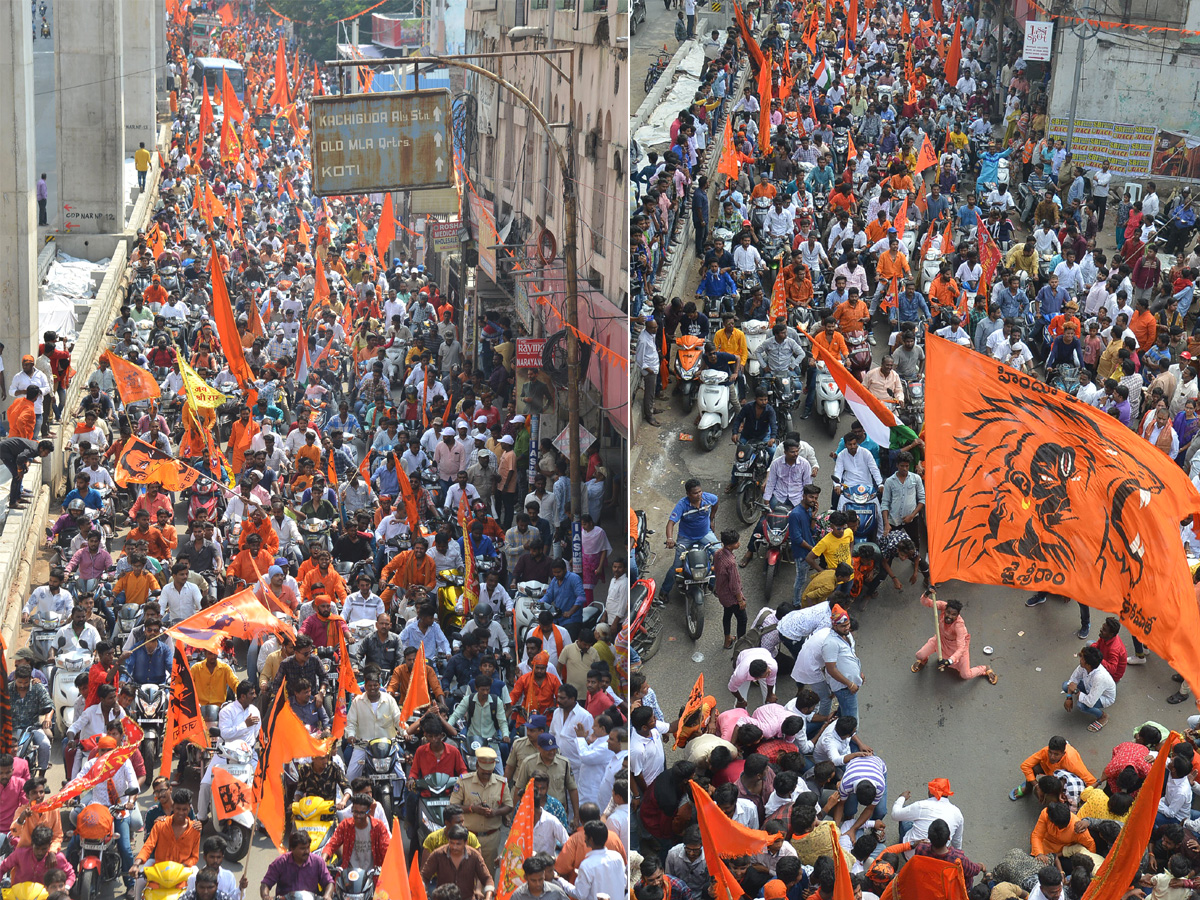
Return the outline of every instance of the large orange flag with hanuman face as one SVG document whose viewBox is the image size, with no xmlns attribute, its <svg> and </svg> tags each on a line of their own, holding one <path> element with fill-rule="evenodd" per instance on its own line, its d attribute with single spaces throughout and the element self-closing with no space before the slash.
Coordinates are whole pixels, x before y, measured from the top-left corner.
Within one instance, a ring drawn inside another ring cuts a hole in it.
<svg viewBox="0 0 1200 900">
<path fill-rule="evenodd" d="M 927 396 L 927 491 L 931 576 L 934 583 L 954 579 L 1063 594 L 1120 617 L 1122 624 L 1200 689 L 1200 614 L 1179 524 L 1200 510 L 1200 494 L 1174 460 L 1113 418 L 1006 365 L 932 335 L 927 340 L 927 378 L 938 387 Z"/>
</svg>

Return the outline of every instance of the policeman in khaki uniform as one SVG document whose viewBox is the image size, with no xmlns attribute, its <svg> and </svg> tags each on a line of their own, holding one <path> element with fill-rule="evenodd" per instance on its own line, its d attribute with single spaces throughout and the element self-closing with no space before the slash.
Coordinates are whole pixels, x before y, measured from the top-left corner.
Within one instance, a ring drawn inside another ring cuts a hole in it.
<svg viewBox="0 0 1200 900">
<path fill-rule="evenodd" d="M 451 795 L 451 802 L 462 806 L 465 816 L 464 824 L 479 840 L 481 853 L 489 869 L 495 866 L 500 849 L 501 828 L 504 817 L 512 813 L 511 795 L 505 778 L 496 774 L 497 752 L 489 747 L 480 747 L 475 751 L 476 771 L 461 777 Z"/>
</svg>

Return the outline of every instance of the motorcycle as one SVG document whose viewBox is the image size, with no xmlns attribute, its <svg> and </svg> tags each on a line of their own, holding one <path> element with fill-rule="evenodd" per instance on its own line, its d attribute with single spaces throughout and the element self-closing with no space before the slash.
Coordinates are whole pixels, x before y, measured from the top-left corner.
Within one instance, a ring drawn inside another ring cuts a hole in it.
<svg viewBox="0 0 1200 900">
<path fill-rule="evenodd" d="M 79 900 L 99 900 L 103 884 L 116 880 L 122 873 L 121 859 L 117 844 L 114 820 L 127 814 L 125 803 L 121 802 L 108 807 L 95 803 L 86 806 L 76 815 L 75 828 L 80 841 L 80 861 L 77 867 L 77 877 L 76 894 Z M 138 789 L 131 787 L 126 791 L 126 800 L 137 797 Z"/>
<path fill-rule="evenodd" d="M 167 712 L 169 693 L 163 686 L 156 684 L 144 684 L 139 686 L 129 713 L 137 722 L 143 733 L 140 749 L 147 771 L 155 771 L 161 758 L 163 729 Z"/>
<path fill-rule="evenodd" d="M 704 608 L 705 594 L 713 591 L 716 577 L 712 572 L 712 547 L 706 547 L 698 542 L 686 544 L 680 558 L 680 564 L 676 571 L 685 599 L 685 627 L 690 638 L 697 641 L 702 635 L 704 623 Z"/>
<path fill-rule="evenodd" d="M 50 691 L 55 712 L 58 733 L 63 734 L 73 725 L 76 703 L 80 691 L 75 685 L 76 678 L 89 670 L 92 660 L 91 651 L 81 648 L 58 654 L 55 660 L 55 665 L 50 677 Z"/>
<path fill-rule="evenodd" d="M 765 224 L 766 217 L 770 210 L 772 205 L 771 199 L 765 195 L 754 198 L 750 216 L 751 226 L 754 232 L 761 239 L 764 234 Z"/>
<path fill-rule="evenodd" d="M 675 372 L 679 384 L 677 388 L 683 395 L 684 413 L 690 413 L 695 405 L 699 378 L 703 365 L 705 340 L 697 336 L 683 335 L 676 338 L 675 342 L 678 348 L 675 361 Z"/>
<path fill-rule="evenodd" d="M 814 411 L 825 424 L 828 435 L 832 438 L 836 435 L 840 416 L 845 406 L 845 400 L 835 380 L 823 362 L 815 362 L 816 367 Z"/>
<path fill-rule="evenodd" d="M 924 394 L 924 383 L 920 380 L 914 380 L 905 385 L 905 404 L 900 408 L 899 417 L 903 422 L 918 431 L 924 418 L 925 399 Z"/>
<path fill-rule="evenodd" d="M 375 883 L 379 869 L 347 868 L 339 870 L 333 886 L 333 900 L 369 900 L 375 895 Z"/>
<path fill-rule="evenodd" d="M 800 403 L 800 395 L 795 377 L 790 372 L 779 375 L 772 375 L 767 384 L 769 402 L 776 412 L 778 429 L 781 433 L 787 434 L 793 430 L 793 417 L 792 412 Z"/>
<path fill-rule="evenodd" d="M 849 129 L 844 126 L 839 126 L 833 129 L 832 145 L 834 156 L 835 169 L 840 172 L 845 168 L 849 149 Z"/>
<path fill-rule="evenodd" d="M 735 451 L 735 459 L 733 473 L 733 490 L 737 514 L 744 525 L 751 525 L 755 523 L 757 510 L 761 503 L 763 487 L 772 458 L 772 448 L 765 442 L 753 444 L 747 442 L 738 444 Z"/>
<path fill-rule="evenodd" d="M 29 640 L 29 646 L 34 656 L 33 662 L 35 667 L 41 667 L 52 659 L 57 633 L 67 622 L 68 618 L 65 614 L 54 612 L 38 612 L 33 618 Z"/>
<path fill-rule="evenodd" d="M 220 505 L 220 491 L 216 483 L 207 479 L 200 479 L 189 490 L 189 500 L 187 514 L 187 520 L 189 524 L 193 523 L 198 512 L 202 510 L 207 514 L 208 521 L 213 522 L 218 520 L 221 512 Z"/>
<path fill-rule="evenodd" d="M 855 513 L 858 520 L 854 538 L 855 546 L 867 541 L 875 541 L 881 517 L 877 488 L 873 485 L 855 484 L 845 486 L 842 492 L 839 509 Z"/>
<path fill-rule="evenodd" d="M 188 879 L 197 871 L 196 867 L 190 867 L 174 861 L 165 860 L 145 868 L 143 874 L 147 882 L 142 900 L 176 900 L 186 891 Z"/>
<path fill-rule="evenodd" d="M 226 857 L 234 861 L 240 861 L 249 853 L 255 820 L 253 812 L 248 809 L 222 821 L 213 813 L 213 829 L 226 841 Z M 250 789 L 253 784 L 256 760 L 253 748 L 245 740 L 221 742 L 218 751 L 225 761 L 224 769 Z M 216 809 L 217 799 L 214 795 L 211 808 Z"/>
<path fill-rule="evenodd" d="M 700 378 L 701 383 L 698 391 L 700 416 L 697 427 L 700 445 L 704 451 L 712 451 L 716 446 L 720 435 L 729 427 L 739 410 L 736 393 L 733 388 L 732 377 L 729 373 L 711 369 L 702 372 Z"/>
<path fill-rule="evenodd" d="M 142 604 L 130 603 L 125 603 L 117 610 L 116 621 L 112 637 L 115 646 L 123 646 L 131 633 L 143 624 L 144 612 Z"/>
<path fill-rule="evenodd" d="M 854 377 L 861 382 L 864 375 L 871 367 L 873 363 L 871 348 L 865 331 L 859 330 L 850 333 L 846 336 L 849 352 L 849 370 Z"/>
<path fill-rule="evenodd" d="M 364 749 L 367 758 L 364 768 L 364 775 L 371 781 L 371 791 L 376 800 L 382 805 L 386 820 L 391 820 L 393 808 L 399 803 L 399 793 L 403 783 L 403 746 L 402 741 L 379 738 L 366 743 Z"/>
<path fill-rule="evenodd" d="M 15 758 L 25 759 L 28 764 L 31 773 L 44 772 L 38 764 L 38 746 L 33 740 L 34 732 L 40 730 L 40 725 L 35 724 L 22 729 L 14 730 L 13 739 L 16 745 Z M 40 719 L 53 712 L 53 706 L 48 706 L 38 711 L 38 718 Z"/>
<path fill-rule="evenodd" d="M 644 510 L 635 510 L 635 516 L 637 525 L 635 537 L 634 556 L 638 572 L 645 572 L 647 567 L 650 563 L 651 551 L 649 543 L 649 538 L 654 532 L 648 528 L 647 518 Z M 546 586 L 538 582 L 523 582 L 518 587 L 518 599 L 521 595 L 523 585 L 536 584 L 540 586 L 543 594 Z"/>
<path fill-rule="evenodd" d="M 305 833 L 309 838 L 312 853 L 321 850 L 328 842 L 338 822 L 334 801 L 315 796 L 306 796 L 292 803 L 291 807 L 294 829 Z"/>
<path fill-rule="evenodd" d="M 791 544 L 789 538 L 789 517 L 790 509 L 778 509 L 766 504 L 760 504 L 763 514 L 760 538 L 765 551 L 765 571 L 764 594 L 765 602 L 769 603 L 774 580 L 778 566 L 781 561 L 791 561 Z"/>
<path fill-rule="evenodd" d="M 1050 386 L 1070 394 L 1073 396 L 1078 392 L 1080 384 L 1080 369 L 1076 366 L 1061 365 L 1054 368 L 1048 380 Z"/>
<path fill-rule="evenodd" d="M 658 651 L 662 635 L 661 602 L 655 604 L 656 584 L 653 578 L 645 577 L 635 582 L 631 589 L 630 598 L 630 609 L 633 613 L 630 629 L 630 642 L 643 663 L 650 659 Z"/>
</svg>

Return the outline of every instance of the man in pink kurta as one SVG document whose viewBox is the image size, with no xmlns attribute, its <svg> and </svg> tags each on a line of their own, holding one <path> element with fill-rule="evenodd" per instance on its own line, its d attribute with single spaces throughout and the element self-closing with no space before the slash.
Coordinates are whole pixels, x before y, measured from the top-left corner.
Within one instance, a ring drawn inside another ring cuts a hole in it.
<svg viewBox="0 0 1200 900">
<path fill-rule="evenodd" d="M 984 676 L 993 684 L 997 681 L 994 671 L 986 665 L 971 667 L 969 655 L 970 635 L 961 616 L 961 602 L 957 600 L 936 601 L 941 648 L 940 658 L 946 662 L 945 668 L 954 669 L 963 680 Z M 938 636 L 930 638 L 916 654 L 917 662 L 911 667 L 914 673 L 921 671 L 931 656 L 938 652 Z M 921 598 L 922 605 L 932 608 L 936 600 L 930 593 L 924 593 Z"/>
</svg>

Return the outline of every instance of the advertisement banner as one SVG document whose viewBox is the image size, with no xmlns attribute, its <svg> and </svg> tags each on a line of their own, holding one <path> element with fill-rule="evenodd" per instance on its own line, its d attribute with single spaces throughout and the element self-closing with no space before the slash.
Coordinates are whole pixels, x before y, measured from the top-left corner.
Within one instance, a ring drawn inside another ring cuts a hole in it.
<svg viewBox="0 0 1200 900">
<path fill-rule="evenodd" d="M 459 245 L 459 233 L 461 229 L 461 225 L 458 219 L 446 222 L 433 221 L 429 223 L 429 232 L 432 243 L 432 248 L 435 253 L 446 253 L 456 251 Z"/>
<path fill-rule="evenodd" d="M 478 267 L 494 282 L 497 275 L 495 246 L 500 243 L 496 229 L 492 202 L 483 199 L 472 192 L 469 196 L 470 203 L 471 219 L 474 229 L 474 235 L 478 249 Z"/>
<path fill-rule="evenodd" d="M 1122 174 L 1145 174 L 1149 172 L 1155 147 L 1156 127 L 1102 121 L 1076 119 L 1072 151 L 1075 163 L 1087 169 L 1099 167 L 1105 160 L 1109 161 L 1114 172 Z M 1068 119 L 1064 117 L 1050 118 L 1049 137 L 1066 139 Z"/>
<path fill-rule="evenodd" d="M 1025 61 L 1049 61 L 1051 57 L 1051 52 L 1053 37 L 1053 22 L 1025 21 L 1025 38 L 1022 56 Z"/>
<path fill-rule="evenodd" d="M 1150 174 L 1169 178 L 1200 179 L 1200 138 L 1182 133 L 1160 130 L 1156 136 Z"/>
<path fill-rule="evenodd" d="M 545 338 L 516 338 L 516 347 L 515 363 L 517 368 L 538 368 L 542 367 L 543 353 L 546 342 Z"/>
</svg>

